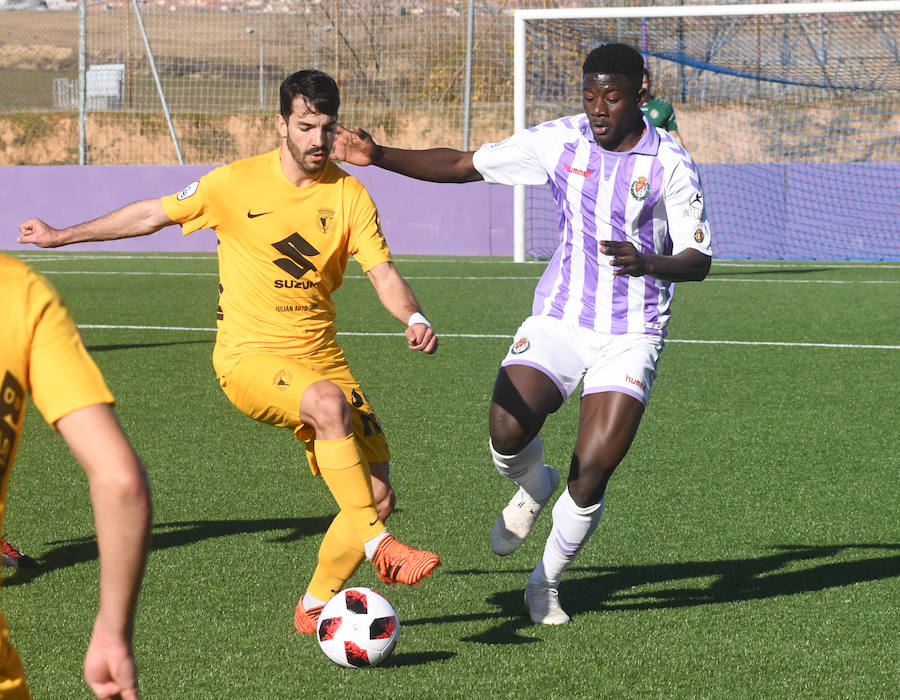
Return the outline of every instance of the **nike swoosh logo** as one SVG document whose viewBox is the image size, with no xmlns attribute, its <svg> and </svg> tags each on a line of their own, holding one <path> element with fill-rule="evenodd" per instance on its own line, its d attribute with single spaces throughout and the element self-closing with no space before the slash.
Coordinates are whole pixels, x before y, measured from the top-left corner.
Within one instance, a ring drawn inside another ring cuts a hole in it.
<svg viewBox="0 0 900 700">
<path fill-rule="evenodd" d="M 374 526 L 378 521 L 378 519 L 377 519 L 368 524 L 371 526 Z"/>
<path fill-rule="evenodd" d="M 273 213 L 270 211 L 262 212 L 258 213 L 254 213 L 253 214 L 251 210 L 248 210 L 247 215 L 247 217 L 251 219 L 254 218 L 268 214 Z"/>
</svg>

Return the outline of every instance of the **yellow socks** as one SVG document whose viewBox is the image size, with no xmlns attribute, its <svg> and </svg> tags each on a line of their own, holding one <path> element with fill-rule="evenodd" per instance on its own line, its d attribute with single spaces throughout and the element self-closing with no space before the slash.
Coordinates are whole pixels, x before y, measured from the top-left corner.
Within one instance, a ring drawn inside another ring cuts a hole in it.
<svg viewBox="0 0 900 700">
<path fill-rule="evenodd" d="M 385 530 L 385 526 L 379 518 L 375 507 L 369 467 L 352 434 L 340 439 L 324 441 L 316 440 L 314 447 L 315 456 L 321 475 L 333 496 L 340 510 L 346 517 L 356 536 L 358 545 L 370 540 Z"/>
<path fill-rule="evenodd" d="M 362 544 L 344 511 L 338 513 L 326 532 L 319 549 L 318 564 L 307 589 L 309 594 L 324 602 L 342 589 L 365 559 L 365 555 Z"/>
</svg>

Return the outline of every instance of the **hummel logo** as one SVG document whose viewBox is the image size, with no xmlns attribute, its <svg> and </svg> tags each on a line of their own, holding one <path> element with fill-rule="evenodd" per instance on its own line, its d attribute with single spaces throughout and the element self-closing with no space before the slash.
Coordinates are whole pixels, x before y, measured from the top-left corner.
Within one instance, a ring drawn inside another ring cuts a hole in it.
<svg viewBox="0 0 900 700">
<path fill-rule="evenodd" d="M 254 213 L 253 214 L 251 210 L 248 210 L 247 215 L 248 218 L 254 218 L 268 214 L 273 213 L 270 211 L 262 212 L 258 213 Z"/>
</svg>

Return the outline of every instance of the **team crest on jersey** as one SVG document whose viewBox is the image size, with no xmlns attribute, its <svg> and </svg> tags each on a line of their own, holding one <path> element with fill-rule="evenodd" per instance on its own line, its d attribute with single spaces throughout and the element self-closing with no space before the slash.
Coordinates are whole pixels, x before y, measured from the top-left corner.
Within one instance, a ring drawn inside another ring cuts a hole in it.
<svg viewBox="0 0 900 700">
<path fill-rule="evenodd" d="M 521 354 L 527 351 L 530 347 L 530 342 L 526 336 L 521 338 L 517 339 L 510 349 L 510 352 L 515 355 Z"/>
<path fill-rule="evenodd" d="M 641 201 L 645 200 L 649 196 L 650 190 L 649 182 L 645 176 L 641 175 L 630 184 L 630 193 L 636 200 Z"/>
<path fill-rule="evenodd" d="M 273 384 L 276 389 L 283 391 L 289 387 L 293 379 L 292 373 L 283 369 L 277 372 L 273 379 Z"/>
<path fill-rule="evenodd" d="M 179 192 L 177 196 L 177 200 L 180 201 L 185 199 L 195 194 L 199 186 L 199 181 L 194 181 L 186 187 Z"/>
<path fill-rule="evenodd" d="M 705 233 L 704 233 L 703 229 L 699 228 L 694 231 L 694 238 L 697 243 L 702 243 L 705 237 Z"/>
<path fill-rule="evenodd" d="M 317 225 L 320 233 L 325 234 L 331 233 L 333 229 L 335 216 L 335 211 L 327 208 L 322 208 L 318 210 L 317 219 Z"/>
</svg>

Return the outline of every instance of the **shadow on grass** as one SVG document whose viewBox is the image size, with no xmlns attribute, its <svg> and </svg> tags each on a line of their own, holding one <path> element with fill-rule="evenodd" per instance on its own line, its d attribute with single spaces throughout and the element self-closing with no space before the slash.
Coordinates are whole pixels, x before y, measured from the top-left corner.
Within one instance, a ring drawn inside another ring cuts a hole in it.
<svg viewBox="0 0 900 700">
<path fill-rule="evenodd" d="M 734 559 L 613 567 L 573 567 L 569 576 L 562 581 L 561 602 L 570 615 L 607 610 L 616 611 L 666 609 L 764 599 L 801 594 L 900 576 L 900 544 L 872 544 L 859 543 L 839 545 L 778 545 L 774 554 L 754 558 Z M 524 577 L 514 591 L 500 591 L 487 598 L 488 603 L 499 608 L 496 612 L 404 620 L 404 626 L 497 619 L 499 624 L 484 632 L 463 640 L 487 644 L 520 644 L 540 641 L 541 638 L 522 635 L 523 629 L 533 632 L 538 630 L 525 615 L 521 587 L 530 570 L 459 570 L 445 573 L 459 576 L 513 574 Z M 872 556 L 873 552 L 898 552 L 892 556 Z M 842 561 L 828 561 L 840 555 Z"/>
<path fill-rule="evenodd" d="M 841 269 L 837 267 L 820 267 L 798 268 L 771 268 L 755 270 L 722 270 L 714 267 L 707 276 L 712 277 L 739 276 L 768 275 L 791 275 L 817 273 L 834 271 Z"/>
<path fill-rule="evenodd" d="M 327 528 L 334 516 L 322 517 L 261 519 L 255 520 L 221 520 L 154 523 L 150 550 L 155 551 L 192 544 L 200 541 L 232 535 L 240 535 L 271 531 L 288 531 L 273 538 L 274 542 L 292 542 L 308 536 L 320 536 Z M 49 543 L 56 546 L 40 556 L 40 569 L 15 569 L 13 574 L 3 577 L 3 587 L 23 584 L 49 572 L 98 559 L 97 540 L 92 536 Z"/>
<path fill-rule="evenodd" d="M 379 666 L 393 668 L 418 666 L 439 661 L 443 661 L 457 656 L 456 652 L 442 651 L 437 651 L 433 652 L 395 653 Z"/>
<path fill-rule="evenodd" d="M 90 352 L 97 352 L 138 349 L 163 347 L 192 344 L 197 344 L 214 345 L 215 339 L 208 339 L 206 340 L 194 340 L 147 343 L 113 344 L 101 345 L 85 345 Z"/>
<path fill-rule="evenodd" d="M 573 581 L 571 595 L 567 595 L 567 607 L 574 613 L 596 610 L 640 610 L 672 608 L 763 599 L 807 593 L 900 576 L 900 544 L 860 544 L 826 546 L 778 545 L 776 554 L 752 559 L 725 560 L 611 568 L 595 576 Z M 893 551 L 899 554 L 892 556 L 856 556 L 849 560 L 827 561 L 841 554 L 869 555 L 874 551 Z M 713 578 L 707 585 L 694 581 L 706 578 Z"/>
</svg>

